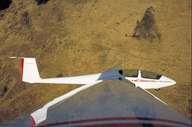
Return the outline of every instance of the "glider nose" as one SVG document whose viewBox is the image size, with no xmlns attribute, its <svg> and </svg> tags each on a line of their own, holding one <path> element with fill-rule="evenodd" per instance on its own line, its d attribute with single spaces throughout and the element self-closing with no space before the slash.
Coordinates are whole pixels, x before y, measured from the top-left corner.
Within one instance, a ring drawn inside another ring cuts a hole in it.
<svg viewBox="0 0 192 127">
<path fill-rule="evenodd" d="M 167 86 L 171 86 L 176 84 L 176 81 L 172 79 L 165 76 L 162 76 L 161 80 L 167 82 L 166 85 Z"/>
<path fill-rule="evenodd" d="M 176 84 L 176 81 L 172 79 L 169 80 L 171 80 L 171 84 L 174 85 Z"/>
</svg>

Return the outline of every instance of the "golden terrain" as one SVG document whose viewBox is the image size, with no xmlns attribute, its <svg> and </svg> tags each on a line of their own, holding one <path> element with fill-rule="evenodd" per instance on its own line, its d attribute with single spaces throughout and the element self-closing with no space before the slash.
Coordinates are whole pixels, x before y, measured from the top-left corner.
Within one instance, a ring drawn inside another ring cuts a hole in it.
<svg viewBox="0 0 192 127">
<path fill-rule="evenodd" d="M 153 93 L 178 111 L 191 118 L 192 109 L 190 106 L 192 102 L 191 91 L 191 0 L 108 0 L 49 0 L 46 4 L 38 6 L 34 0 L 13 0 L 12 4 L 7 10 L 3 10 L 4 16 L 0 17 L 0 88 L 7 86 L 8 90 L 4 96 L 0 98 L 0 123 L 7 120 L 23 114 L 29 113 L 56 97 L 65 93 L 68 91 L 77 87 L 76 85 L 50 85 L 29 84 L 21 82 L 18 60 L 8 59 L 9 56 L 29 56 L 36 57 L 38 62 L 40 72 L 43 77 L 52 77 L 60 75 L 66 76 L 93 73 L 103 71 L 115 67 L 120 67 L 124 69 L 136 69 L 138 68 L 163 74 L 176 80 L 177 84 L 173 86 L 156 91 L 150 90 Z M 161 35 L 160 42 L 153 41 L 139 40 L 132 37 L 133 31 L 137 20 L 141 20 L 146 9 L 151 6 L 155 9 L 155 14 L 156 24 Z"/>
</svg>

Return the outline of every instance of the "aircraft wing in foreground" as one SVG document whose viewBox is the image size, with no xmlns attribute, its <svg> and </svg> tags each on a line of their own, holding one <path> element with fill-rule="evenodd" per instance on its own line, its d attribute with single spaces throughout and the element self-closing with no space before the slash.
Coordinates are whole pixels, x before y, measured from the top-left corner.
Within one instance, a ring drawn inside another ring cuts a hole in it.
<svg viewBox="0 0 192 127">
<path fill-rule="evenodd" d="M 1 127 L 31 127 L 29 126 L 36 127 L 125 127 L 129 126 L 136 127 L 191 127 L 191 122 L 186 117 L 161 102 L 142 89 L 137 88 L 129 82 L 125 80 L 108 80 L 95 84 L 82 86 L 73 92 L 74 90 L 60 97 L 59 97 L 48 103 L 41 108 L 35 111 L 31 115 L 21 117 L 8 123 L 3 124 Z"/>
</svg>

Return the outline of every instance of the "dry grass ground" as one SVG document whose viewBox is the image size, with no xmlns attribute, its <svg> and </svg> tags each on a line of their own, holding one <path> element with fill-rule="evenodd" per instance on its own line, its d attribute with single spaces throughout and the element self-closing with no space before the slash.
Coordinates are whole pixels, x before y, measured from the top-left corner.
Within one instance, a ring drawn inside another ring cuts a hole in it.
<svg viewBox="0 0 192 127">
<path fill-rule="evenodd" d="M 13 0 L 11 6 L 6 10 L 0 13 L 4 14 L 0 19 L 0 89 L 4 86 L 8 86 L 8 91 L 5 96 L 0 98 L 0 122 L 7 120 L 19 115 L 31 112 L 55 97 L 60 95 L 78 86 L 61 85 L 55 86 L 49 85 L 41 86 L 37 84 L 31 85 L 20 82 L 19 71 L 19 66 L 16 61 L 7 59 L 8 56 L 32 56 L 37 58 L 42 77 L 51 77 L 59 74 L 66 75 L 74 75 L 98 72 L 115 67 L 120 67 L 127 69 L 138 68 L 164 74 L 176 80 L 177 84 L 175 86 L 163 89 L 157 92 L 151 91 L 178 111 L 189 117 L 191 116 L 190 106 L 192 98 L 191 97 L 191 18 L 191 0 L 122 0 L 118 1 L 114 0 L 51 0 L 43 5 L 37 6 L 35 0 L 29 0 L 25 1 L 19 0 Z M 155 10 L 155 14 L 156 24 L 161 35 L 161 40 L 152 42 L 143 40 L 139 40 L 132 37 L 133 32 L 136 25 L 136 21 L 142 19 L 144 12 L 151 5 Z"/>
</svg>

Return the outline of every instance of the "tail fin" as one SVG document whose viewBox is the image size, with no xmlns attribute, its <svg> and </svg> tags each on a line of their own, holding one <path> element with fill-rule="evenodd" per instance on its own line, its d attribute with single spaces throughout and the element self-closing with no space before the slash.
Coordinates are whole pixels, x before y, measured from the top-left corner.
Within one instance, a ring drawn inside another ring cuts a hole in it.
<svg viewBox="0 0 192 127">
<path fill-rule="evenodd" d="M 34 83 L 41 79 L 39 74 L 36 62 L 36 59 L 34 58 L 28 58 L 22 57 L 18 60 L 20 60 L 21 70 L 21 75 L 22 81 L 32 83 Z"/>
</svg>

